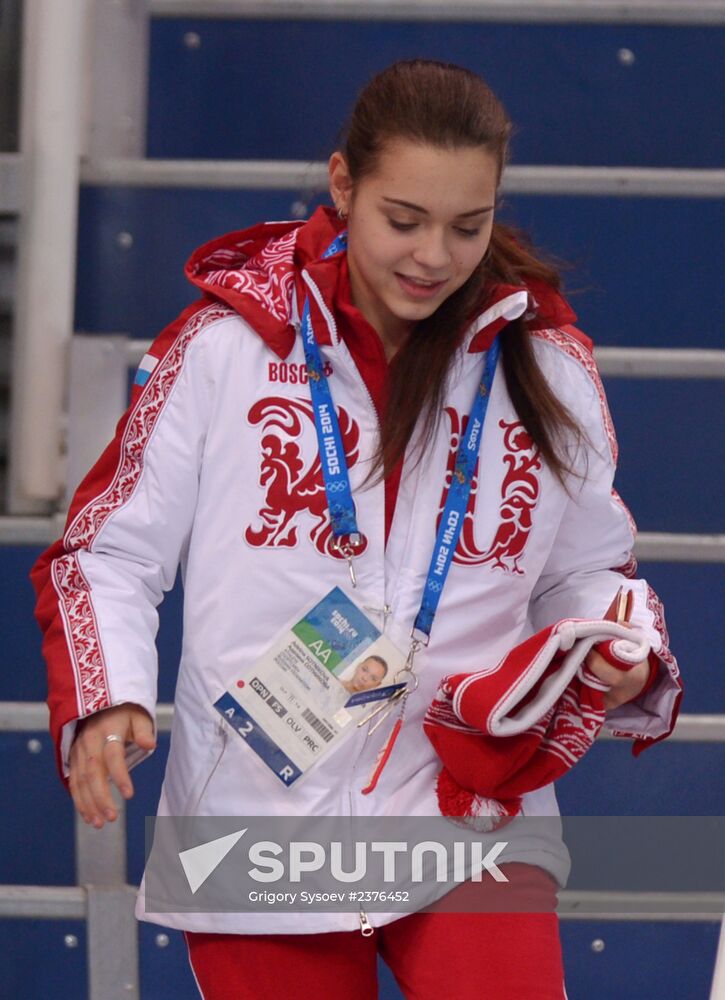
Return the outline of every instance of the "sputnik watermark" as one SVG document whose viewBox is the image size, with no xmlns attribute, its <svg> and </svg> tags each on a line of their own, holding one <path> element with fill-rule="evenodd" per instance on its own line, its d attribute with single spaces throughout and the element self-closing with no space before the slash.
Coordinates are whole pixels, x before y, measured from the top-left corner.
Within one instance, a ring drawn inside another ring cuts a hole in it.
<svg viewBox="0 0 725 1000">
<path fill-rule="evenodd" d="M 484 832 L 437 817 L 367 817 L 349 816 L 334 817 L 194 817 L 160 817 L 147 821 L 147 862 L 144 880 L 144 909 L 150 913 L 245 913 L 281 909 L 314 907 L 317 912 L 355 912 L 363 902 L 367 911 L 413 912 L 451 895 L 460 887 L 465 895 L 486 897 L 480 905 L 488 905 L 489 895 L 513 897 L 516 880 L 507 867 L 510 861 L 515 820 L 506 826 L 505 833 Z"/>
<path fill-rule="evenodd" d="M 725 817 L 518 817 L 491 830 L 437 816 L 270 816 L 218 817 L 176 816 L 146 818 L 146 866 L 141 904 L 148 914 L 208 913 L 270 914 L 266 925 L 274 930 L 277 912 L 355 913 L 410 913 L 434 906 L 437 912 L 541 912 L 555 910 L 558 889 L 601 895 L 598 912 L 611 913 L 611 892 L 632 896 L 622 912 L 670 913 L 676 904 L 688 913 L 713 914 L 720 922 L 725 904 Z M 672 859 L 686 858 L 686 864 L 672 864 Z"/>
<path fill-rule="evenodd" d="M 312 873 L 326 872 L 335 883 L 349 884 L 363 882 L 368 876 L 371 859 L 384 884 L 398 884 L 402 865 L 412 883 L 482 881 L 486 872 L 497 882 L 507 882 L 508 878 L 496 864 L 496 859 L 508 845 L 508 841 L 497 841 L 492 847 L 477 841 L 454 841 L 451 845 L 432 840 L 410 844 L 406 841 L 356 841 L 353 846 L 336 840 L 325 844 L 309 840 L 288 842 L 284 846 L 272 840 L 257 840 L 250 845 L 247 854 L 251 867 L 247 869 L 246 875 L 256 883 L 300 883 Z M 234 833 L 214 839 L 178 853 L 190 890 L 194 894 L 219 866 L 247 831 L 247 827 Z M 275 901 L 284 894 L 263 892 L 254 895 L 261 901 Z M 354 846 L 353 869 L 343 856 Z M 435 864 L 435 877 L 431 878 L 430 863 Z"/>
</svg>

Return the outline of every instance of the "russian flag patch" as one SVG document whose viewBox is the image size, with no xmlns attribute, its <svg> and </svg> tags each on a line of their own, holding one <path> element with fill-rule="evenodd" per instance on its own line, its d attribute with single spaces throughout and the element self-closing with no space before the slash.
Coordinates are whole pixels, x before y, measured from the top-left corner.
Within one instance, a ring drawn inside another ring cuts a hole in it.
<svg viewBox="0 0 725 1000">
<path fill-rule="evenodd" d="M 144 386 L 147 382 L 158 363 L 159 359 L 148 353 L 146 353 L 141 361 L 134 379 L 134 385 Z"/>
</svg>

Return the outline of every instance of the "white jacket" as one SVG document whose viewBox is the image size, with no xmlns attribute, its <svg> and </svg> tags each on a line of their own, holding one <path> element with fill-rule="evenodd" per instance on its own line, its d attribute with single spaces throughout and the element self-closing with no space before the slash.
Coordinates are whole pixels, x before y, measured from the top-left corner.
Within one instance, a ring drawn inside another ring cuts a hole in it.
<svg viewBox="0 0 725 1000">
<path fill-rule="evenodd" d="M 362 729 L 295 787 L 284 788 L 211 707 L 236 674 L 259 659 L 283 625 L 336 585 L 349 585 L 347 563 L 333 554 L 301 340 L 290 332 L 291 301 L 301 276 L 294 255 L 301 227 L 292 223 L 263 227 L 217 241 L 191 258 L 190 275 L 208 294 L 157 339 L 144 363 L 116 438 L 78 490 L 63 538 L 43 556 L 33 572 L 49 667 L 52 725 L 64 774 L 77 719 L 111 705 L 136 702 L 155 717 L 157 607 L 181 563 L 184 585 L 184 634 L 169 758 L 159 806 L 159 815 L 438 815 L 434 783 L 440 765 L 421 723 L 442 675 L 492 664 L 521 639 L 560 617 L 600 617 L 632 566 L 634 523 L 612 486 L 617 447 L 601 384 L 586 340 L 571 327 L 538 329 L 535 335 L 536 356 L 557 394 L 581 424 L 592 445 L 576 459 L 584 478 L 570 480 L 569 495 L 536 454 L 508 398 L 501 365 L 494 380 L 481 446 L 478 480 L 428 646 L 417 659 L 421 687 L 409 698 L 406 723 L 375 793 L 359 794 L 386 734 L 383 726 L 368 743 Z M 391 608 L 386 633 L 404 652 L 420 602 L 450 461 L 480 378 L 483 354 L 469 347 L 536 304 L 527 290 L 502 289 L 470 329 L 452 369 L 443 416 L 424 462 L 405 464 L 389 540 L 385 546 L 383 485 L 362 488 L 377 439 L 377 415 L 347 347 L 341 342 L 313 262 L 307 268 L 317 330 L 344 438 L 360 528 L 368 544 L 356 561 L 357 599 L 368 608 Z M 632 621 L 646 630 L 662 663 L 656 683 L 642 699 L 609 713 L 609 728 L 645 746 L 672 731 L 681 689 L 658 598 L 644 580 L 629 580 L 635 599 Z M 358 918 L 349 914 L 209 914 L 147 917 L 172 926 L 201 931 L 272 933 L 354 929 Z M 523 844 L 515 860 L 536 862 L 564 882 L 568 863 L 563 845 L 555 843 Z M 557 814 L 552 785 L 524 797 L 525 815 Z M 306 226 L 331 227 L 329 214 Z M 393 914 L 371 917 L 373 924 L 395 918 Z"/>
</svg>

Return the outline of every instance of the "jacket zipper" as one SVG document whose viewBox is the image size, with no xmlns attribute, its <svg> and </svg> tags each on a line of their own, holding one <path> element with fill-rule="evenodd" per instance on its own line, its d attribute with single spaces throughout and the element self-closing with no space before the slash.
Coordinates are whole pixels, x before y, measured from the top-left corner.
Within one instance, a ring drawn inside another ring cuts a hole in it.
<svg viewBox="0 0 725 1000">
<path fill-rule="evenodd" d="M 212 768 L 205 781 L 200 792 L 197 797 L 193 807 L 190 811 L 191 816 L 195 815 L 211 781 L 219 766 L 227 746 L 228 735 L 225 723 L 218 721 L 215 726 L 217 732 L 221 737 L 221 748 Z"/>
<path fill-rule="evenodd" d="M 333 334 L 333 342 L 339 344 L 340 340 L 334 318 L 321 296 L 320 292 L 312 278 L 307 272 L 303 271 L 303 279 L 310 289 Z M 359 913 L 360 934 L 367 937 L 374 934 L 374 928 L 370 921 L 366 912 L 360 904 Z M 364 379 L 359 380 L 379 428 L 379 414 Z M 367 744 L 369 734 L 367 731 L 352 770 L 354 772 Z M 348 788 L 349 806 L 349 816 L 352 824 L 353 810 L 352 789 Z M 295 324 L 299 327 L 299 321 Z"/>
<path fill-rule="evenodd" d="M 366 912 L 360 903 L 358 918 L 359 916 L 360 931 L 363 936 L 370 936 L 374 934 L 374 928 L 371 923 Z M 352 840 L 352 822 L 353 814 L 352 791 L 350 788 L 348 791 L 349 801 L 349 816 L 351 823 L 350 835 Z M 366 738 L 365 743 L 367 740 L 367 733 Z"/>
</svg>

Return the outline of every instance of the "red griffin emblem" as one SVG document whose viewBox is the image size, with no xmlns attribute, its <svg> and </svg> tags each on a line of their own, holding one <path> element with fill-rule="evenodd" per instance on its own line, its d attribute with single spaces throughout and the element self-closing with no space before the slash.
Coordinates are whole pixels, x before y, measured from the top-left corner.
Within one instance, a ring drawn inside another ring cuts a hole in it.
<svg viewBox="0 0 725 1000">
<path fill-rule="evenodd" d="M 538 450 L 520 421 L 507 422 L 500 419 L 499 426 L 503 431 L 504 456 L 503 463 L 507 470 L 501 485 L 501 503 L 499 509 L 499 523 L 490 546 L 484 551 L 477 546 L 474 533 L 475 507 L 479 481 L 479 463 L 475 467 L 469 501 L 454 559 L 456 563 L 466 565 L 479 565 L 489 562 L 508 573 L 523 574 L 517 563 L 523 555 L 532 525 L 532 513 L 539 500 L 540 484 L 536 472 L 542 468 Z M 462 419 L 454 408 L 445 408 L 451 423 L 451 438 L 444 489 L 441 497 L 438 524 L 441 517 L 454 471 L 456 454 L 467 423 L 467 416 Z"/>
<path fill-rule="evenodd" d="M 310 539 L 321 554 L 341 558 L 345 557 L 331 547 L 332 537 L 320 458 L 315 445 L 315 458 L 306 466 L 298 439 L 303 435 L 308 423 L 314 429 L 314 414 L 311 402 L 303 398 L 267 397 L 253 404 L 248 415 L 249 424 L 262 426 L 260 484 L 266 491 L 265 501 L 258 513 L 261 524 L 247 526 L 244 538 L 253 547 L 295 547 L 298 539 L 298 518 L 307 514 L 315 521 L 309 532 Z M 348 468 L 352 468 L 358 459 L 359 427 L 343 408 L 339 408 L 338 417 Z M 367 544 L 364 540 L 358 552 L 363 552 Z"/>
</svg>

